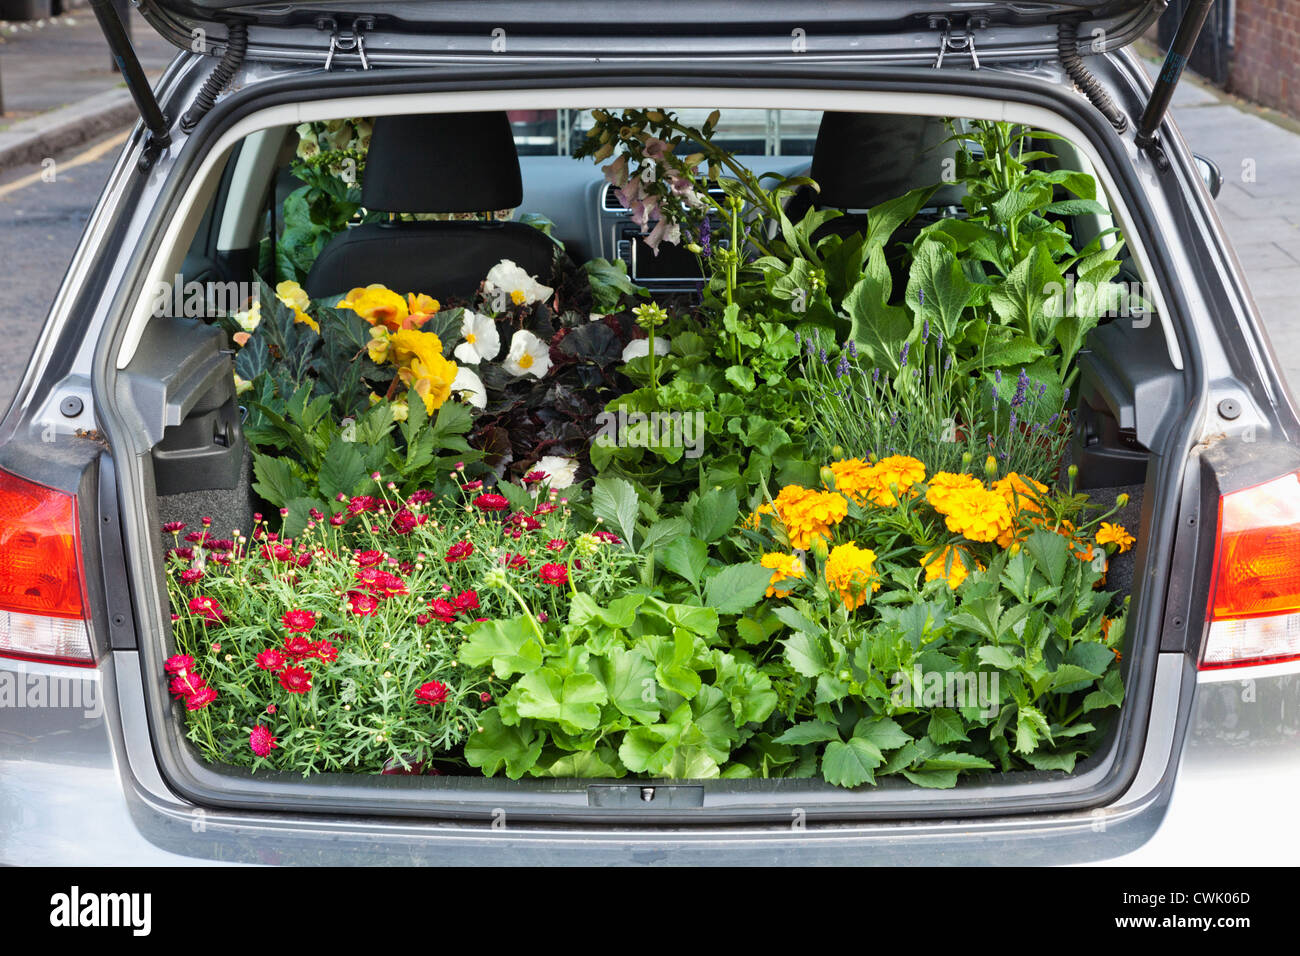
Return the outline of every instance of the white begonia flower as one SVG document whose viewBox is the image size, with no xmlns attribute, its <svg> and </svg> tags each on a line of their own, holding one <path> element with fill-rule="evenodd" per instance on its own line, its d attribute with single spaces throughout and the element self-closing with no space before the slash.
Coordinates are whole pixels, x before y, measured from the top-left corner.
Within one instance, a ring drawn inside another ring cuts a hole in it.
<svg viewBox="0 0 1300 956">
<path fill-rule="evenodd" d="M 531 374 L 540 379 L 544 376 L 551 366 L 548 345 L 534 334 L 525 330 L 514 332 L 508 354 L 502 365 L 511 375 L 518 377 L 527 374 Z"/>
<path fill-rule="evenodd" d="M 500 351 L 500 338 L 495 322 L 489 318 L 466 309 L 463 319 L 461 333 L 464 341 L 454 348 L 454 355 L 459 361 L 469 364 L 478 364 L 482 361 L 492 361 Z"/>
<path fill-rule="evenodd" d="M 578 464 L 576 459 L 559 456 L 546 456 L 538 460 L 531 470 L 546 473 L 549 487 L 553 489 L 562 489 L 570 486 L 575 482 Z"/>
<path fill-rule="evenodd" d="M 458 367 L 450 388 L 452 392 L 462 394 L 473 407 L 480 409 L 485 408 L 487 400 L 486 389 L 480 377 L 467 366 L 462 365 Z"/>
<path fill-rule="evenodd" d="M 626 363 L 634 359 L 649 356 L 649 338 L 638 338 L 631 341 L 624 349 L 622 355 L 622 361 Z M 662 336 L 655 336 L 655 354 L 659 356 L 668 355 L 670 344 L 667 338 Z"/>
<path fill-rule="evenodd" d="M 254 301 L 251 307 L 247 310 L 235 313 L 233 318 L 243 331 L 250 333 L 254 332 L 260 323 L 261 319 L 260 305 L 260 301 Z"/>
<path fill-rule="evenodd" d="M 540 283 L 511 260 L 506 259 L 501 261 L 490 270 L 486 278 L 486 290 L 490 296 L 494 292 L 500 292 L 515 305 L 526 305 L 549 299 L 553 293 L 553 289 Z"/>
</svg>

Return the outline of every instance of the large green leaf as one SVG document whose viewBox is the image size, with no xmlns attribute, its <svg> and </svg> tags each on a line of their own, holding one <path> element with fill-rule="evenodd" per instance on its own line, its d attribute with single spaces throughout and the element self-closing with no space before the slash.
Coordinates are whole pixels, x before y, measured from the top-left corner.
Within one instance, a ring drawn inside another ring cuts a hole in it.
<svg viewBox="0 0 1300 956">
<path fill-rule="evenodd" d="M 530 722 L 509 728 L 502 722 L 498 707 L 492 707 L 479 716 L 479 732 L 470 734 L 465 746 L 466 763 L 482 770 L 485 775 L 494 776 L 504 765 L 508 778 L 516 780 L 523 776 L 537 761 L 545 741 L 545 735 L 536 733 Z"/>
<path fill-rule="evenodd" d="M 758 563 L 735 564 L 724 568 L 709 579 L 706 588 L 706 604 L 721 613 L 741 613 L 754 605 L 763 597 L 771 579 L 772 571 Z"/>
<path fill-rule="evenodd" d="M 519 693 L 517 704 L 518 713 L 522 717 L 555 722 L 565 731 L 575 733 L 596 728 L 600 722 L 601 705 L 608 701 L 606 690 L 595 676 L 589 673 L 562 674 L 553 667 L 542 667 L 525 675 L 514 687 Z"/>
<path fill-rule="evenodd" d="M 971 301 L 976 291 L 975 286 L 966 275 L 952 252 L 940 242 L 929 240 L 920 243 L 915 251 L 906 292 L 907 298 L 906 304 L 919 321 L 929 321 L 932 333 L 941 333 L 949 340 L 955 339 L 963 311 Z"/>
<path fill-rule="evenodd" d="M 593 482 L 592 503 L 594 514 L 607 524 L 617 528 L 623 539 L 631 548 L 634 544 L 636 521 L 638 510 L 638 496 L 633 484 L 621 478 L 600 477 Z"/>
<path fill-rule="evenodd" d="M 855 737 L 846 742 L 837 740 L 828 743 L 822 758 L 822 771 L 824 779 L 831 784 L 850 788 L 866 783 L 874 783 L 874 770 L 884 762 L 884 757 L 876 746 L 865 739 Z"/>
</svg>

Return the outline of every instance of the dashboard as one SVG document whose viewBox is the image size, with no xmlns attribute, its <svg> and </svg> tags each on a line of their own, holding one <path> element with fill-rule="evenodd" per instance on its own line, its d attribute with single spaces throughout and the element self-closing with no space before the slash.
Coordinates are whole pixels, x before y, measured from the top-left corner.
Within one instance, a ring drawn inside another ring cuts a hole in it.
<svg viewBox="0 0 1300 956">
<path fill-rule="evenodd" d="M 562 241 L 575 263 L 594 258 L 623 259 L 633 280 L 654 291 L 688 291 L 696 289 L 701 278 L 697 258 L 682 247 L 662 245 L 657 256 L 641 239 L 641 231 L 621 205 L 596 164 L 558 156 L 520 156 L 525 194 L 517 213 L 539 213 L 555 223 L 554 236 Z M 810 158 L 806 156 L 736 156 L 748 168 L 787 176 L 807 174 Z M 715 222 L 715 236 L 721 227 Z"/>
</svg>

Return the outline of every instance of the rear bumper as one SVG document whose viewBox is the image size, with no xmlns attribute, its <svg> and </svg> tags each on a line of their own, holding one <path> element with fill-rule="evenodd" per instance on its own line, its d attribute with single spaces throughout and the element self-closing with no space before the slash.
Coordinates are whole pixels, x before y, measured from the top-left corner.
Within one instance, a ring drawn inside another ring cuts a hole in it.
<svg viewBox="0 0 1300 956">
<path fill-rule="evenodd" d="M 564 828 L 515 824 L 507 817 L 488 824 L 446 823 L 422 819 L 272 814 L 199 808 L 175 796 L 158 774 L 147 735 L 129 728 L 144 726 L 143 718 L 120 720 L 116 690 L 119 676 L 130 679 L 134 654 L 118 655 L 121 676 L 109 664 L 97 671 L 9 661 L 0 670 L 9 688 L 22 688 L 25 697 L 0 708 L 0 863 L 92 865 L 181 864 L 438 864 L 514 865 L 605 864 L 916 864 L 1259 863 L 1291 861 L 1292 840 L 1278 838 L 1300 779 L 1300 710 L 1294 707 L 1300 676 L 1199 685 L 1176 784 L 1167 768 L 1178 766 L 1174 728 L 1152 725 L 1140 773 L 1127 793 L 1108 807 L 1073 813 L 996 818 L 840 825 L 805 823 L 797 819 L 765 826 L 657 829 L 579 826 Z M 1186 680 L 1181 661 L 1168 655 L 1165 680 Z"/>
</svg>

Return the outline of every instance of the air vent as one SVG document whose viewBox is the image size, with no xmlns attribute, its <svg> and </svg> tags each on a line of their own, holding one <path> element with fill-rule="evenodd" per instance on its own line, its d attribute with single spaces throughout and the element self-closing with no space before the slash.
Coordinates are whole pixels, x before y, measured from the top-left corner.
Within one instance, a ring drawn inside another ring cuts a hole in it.
<svg viewBox="0 0 1300 956">
<path fill-rule="evenodd" d="M 603 210 L 618 212 L 625 211 L 617 196 L 615 187 L 611 184 L 606 184 L 601 195 L 601 206 Z M 727 195 L 719 186 L 710 186 L 707 191 L 715 201 L 720 201 Z"/>
<path fill-rule="evenodd" d="M 611 184 L 606 184 L 602 193 L 602 198 L 601 202 L 602 208 L 607 211 L 623 211 L 624 208 L 617 197 L 615 187 Z"/>
</svg>

